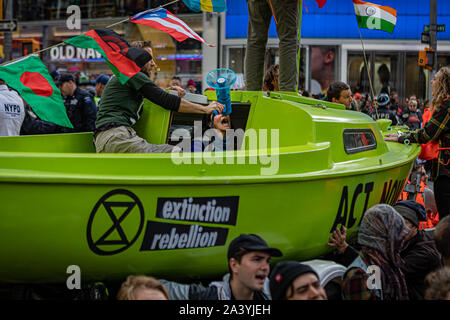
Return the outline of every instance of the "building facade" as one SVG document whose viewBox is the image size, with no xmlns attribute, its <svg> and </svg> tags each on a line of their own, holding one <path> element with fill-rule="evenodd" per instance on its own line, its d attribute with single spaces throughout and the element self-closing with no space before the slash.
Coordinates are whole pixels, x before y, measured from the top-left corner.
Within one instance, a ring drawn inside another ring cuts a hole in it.
<svg viewBox="0 0 450 320">
<path fill-rule="evenodd" d="M 365 66 L 361 41 L 352 1 L 328 1 L 323 8 L 318 8 L 315 1 L 304 1 L 307 9 L 303 8 L 301 31 L 301 57 L 300 88 L 315 94 L 325 91 L 330 82 L 338 80 L 347 82 L 354 92 L 369 92 L 368 73 Z M 421 43 L 421 34 L 424 30 L 424 25 L 429 25 L 429 1 L 411 0 L 376 0 L 375 3 L 392 7 L 397 10 L 397 23 L 392 34 L 382 31 L 361 29 L 361 33 L 374 89 L 376 96 L 383 89 L 396 90 L 400 97 L 408 97 L 414 94 L 424 100 L 428 89 L 428 72 L 418 66 L 418 53 L 428 45 Z M 243 70 L 247 33 L 248 15 L 246 1 L 236 0 L 227 0 L 228 9 L 222 22 L 222 64 L 242 74 Z M 446 24 L 446 32 L 438 32 L 438 67 L 450 64 L 450 0 L 437 0 L 438 11 L 437 24 Z M 272 19 L 269 35 L 267 55 L 267 65 L 278 63 L 278 42 L 275 23 Z"/>
</svg>

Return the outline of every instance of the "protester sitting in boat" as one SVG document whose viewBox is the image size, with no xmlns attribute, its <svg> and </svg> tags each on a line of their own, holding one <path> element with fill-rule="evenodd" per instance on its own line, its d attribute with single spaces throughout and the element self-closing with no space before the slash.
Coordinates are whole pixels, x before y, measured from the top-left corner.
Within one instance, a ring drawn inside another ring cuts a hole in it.
<svg viewBox="0 0 450 320">
<path fill-rule="evenodd" d="M 348 267 L 343 277 L 342 288 L 344 299 L 349 300 L 408 300 L 408 295 L 407 285 L 404 274 L 401 268 L 403 264 L 403 260 L 400 255 L 400 252 L 411 231 L 407 226 L 403 218 L 395 209 L 388 205 L 384 204 L 380 204 L 374 206 L 365 212 L 358 235 L 357 243 L 361 246 L 361 250 L 354 260 Z M 368 281 L 370 276 L 372 281 Z"/>
<path fill-rule="evenodd" d="M 149 54 L 148 61 L 139 73 L 134 76 L 124 84 L 121 84 L 117 77 L 113 76 L 105 87 L 99 107 L 97 118 L 95 125 L 94 142 L 97 153 L 158 153 L 171 152 L 175 147 L 167 144 L 158 145 L 151 144 L 142 138 L 136 135 L 135 130 L 131 127 L 139 120 L 139 113 L 144 97 L 166 109 L 186 113 L 209 114 L 215 110 L 220 114 L 223 110 L 224 106 L 217 102 L 212 102 L 208 106 L 204 106 L 187 101 L 181 97 L 185 95 L 185 91 L 182 88 L 175 86 L 168 88 L 178 92 L 178 96 L 172 95 L 163 90 L 155 85 L 149 77 L 151 71 L 156 64 L 153 59 L 152 45 L 150 41 L 137 41 L 130 44 L 131 46 L 143 49 Z"/>
<path fill-rule="evenodd" d="M 281 257 L 282 253 L 278 249 L 269 247 L 264 239 L 254 234 L 242 234 L 231 241 L 228 250 L 228 265 L 230 272 L 225 275 L 222 281 L 213 282 L 207 287 L 195 284 L 186 285 L 164 280 L 160 280 L 168 290 L 171 299 L 178 300 L 271 300 L 271 295 L 269 289 L 269 284 L 270 260 L 271 256 Z"/>
<path fill-rule="evenodd" d="M 155 278 L 141 275 L 132 275 L 127 277 L 126 281 L 122 283 L 121 287 L 117 295 L 117 300 L 169 300 L 169 296 L 166 287 L 157 280 Z"/>
<path fill-rule="evenodd" d="M 217 114 L 219 115 L 210 114 L 212 115 L 205 115 L 202 121 L 202 141 L 194 139 L 192 146 L 192 152 L 207 151 L 215 151 L 238 150 L 243 138 L 244 131 L 240 130 L 233 130 L 230 115 Z"/>
<path fill-rule="evenodd" d="M 320 283 L 319 276 L 310 266 L 294 261 L 283 261 L 276 264 L 270 276 L 270 280 L 269 285 L 272 296 L 272 300 L 327 300 L 327 296 L 325 290 Z"/>
</svg>

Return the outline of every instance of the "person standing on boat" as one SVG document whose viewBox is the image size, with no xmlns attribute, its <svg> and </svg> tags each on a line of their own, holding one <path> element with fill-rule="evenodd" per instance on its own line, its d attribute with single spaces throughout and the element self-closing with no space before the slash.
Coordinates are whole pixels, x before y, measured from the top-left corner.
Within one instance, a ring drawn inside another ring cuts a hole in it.
<svg viewBox="0 0 450 320">
<path fill-rule="evenodd" d="M 284 91 L 295 92 L 297 87 L 298 78 L 297 57 L 298 48 L 299 0 L 247 0 L 248 11 L 249 15 L 247 38 L 247 48 L 245 58 L 245 86 L 247 91 L 262 91 L 264 72 L 264 63 L 269 30 L 272 13 L 276 22 L 276 28 L 279 39 L 280 62 L 279 79 L 279 90 Z"/>
<path fill-rule="evenodd" d="M 25 117 L 25 112 L 24 105 L 23 101 L 19 95 L 16 91 L 10 90 L 4 81 L 0 79 L 0 136 L 16 136 L 20 135 L 20 130 Z"/>
<path fill-rule="evenodd" d="M 143 102 L 143 98 L 147 98 L 154 103 L 159 105 L 165 109 L 184 113 L 211 114 L 214 110 L 221 114 L 225 106 L 215 101 L 206 106 L 193 103 L 181 98 L 185 95 L 185 90 L 177 86 L 173 86 L 167 89 L 176 90 L 179 96 L 169 94 L 154 84 L 154 82 L 149 78 L 151 71 L 156 65 L 153 59 L 153 55 L 151 41 L 137 41 L 130 44 L 132 46 L 146 50 L 149 54 L 150 59 L 140 72 L 134 76 L 125 84 L 121 84 L 117 77 L 113 76 L 109 81 L 104 90 L 100 104 L 95 124 L 94 141 L 97 153 L 169 153 L 175 147 L 167 144 L 158 145 L 149 143 L 144 139 L 138 136 L 132 126 L 138 121 L 140 112 Z"/>
<path fill-rule="evenodd" d="M 387 141 L 393 141 L 403 143 L 417 143 L 424 144 L 430 141 L 439 141 L 439 155 L 437 159 L 433 160 L 431 179 L 434 183 L 434 189 L 435 197 L 440 219 L 450 215 L 450 67 L 448 66 L 442 68 L 437 72 L 432 81 L 433 92 L 432 94 L 431 109 L 433 113 L 432 118 L 421 129 L 401 135 L 395 134 L 387 134 L 384 139 Z"/>
<path fill-rule="evenodd" d="M 282 252 L 278 249 L 269 247 L 264 239 L 254 234 L 243 234 L 232 240 L 228 248 L 228 268 L 231 271 L 224 276 L 222 281 L 213 282 L 207 287 L 195 284 L 186 285 L 164 280 L 159 280 L 168 290 L 171 299 L 176 300 L 271 300 L 271 296 L 269 286 L 270 258 L 273 256 L 278 257 L 282 257 Z"/>
<path fill-rule="evenodd" d="M 94 130 L 97 110 L 93 97 L 86 91 L 79 88 L 75 82 L 75 78 L 70 73 L 64 73 L 59 76 L 56 82 L 63 96 L 64 104 L 66 108 L 67 115 L 73 126 L 73 129 L 65 128 L 65 132 L 89 132 Z"/>
<path fill-rule="evenodd" d="M 353 97 L 352 99 L 352 93 L 350 88 L 346 83 L 342 82 L 333 82 L 328 88 L 326 98 L 325 100 L 331 102 L 335 103 L 342 104 L 346 107 L 347 110 L 352 110 L 357 111 L 355 110 L 357 109 L 352 106 Z"/>
</svg>

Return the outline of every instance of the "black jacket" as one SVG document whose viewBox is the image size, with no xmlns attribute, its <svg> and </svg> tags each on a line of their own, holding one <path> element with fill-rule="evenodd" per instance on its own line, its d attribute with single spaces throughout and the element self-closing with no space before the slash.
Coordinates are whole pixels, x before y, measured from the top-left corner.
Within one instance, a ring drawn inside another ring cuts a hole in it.
<svg viewBox="0 0 450 320">
<path fill-rule="evenodd" d="M 95 130 L 95 123 L 97 112 L 97 108 L 93 98 L 87 91 L 77 88 L 72 96 L 63 98 L 66 109 L 67 115 L 72 124 L 74 128 L 72 131 L 68 129 L 64 131 L 71 132 L 89 132 Z"/>
<path fill-rule="evenodd" d="M 424 281 L 425 277 L 430 273 L 441 267 L 441 257 L 435 246 L 435 242 L 431 235 L 427 232 L 419 229 L 417 233 L 413 238 L 409 240 L 400 254 L 405 262 L 404 266 L 402 270 L 405 276 L 410 300 L 423 300 L 425 288 Z"/>
</svg>

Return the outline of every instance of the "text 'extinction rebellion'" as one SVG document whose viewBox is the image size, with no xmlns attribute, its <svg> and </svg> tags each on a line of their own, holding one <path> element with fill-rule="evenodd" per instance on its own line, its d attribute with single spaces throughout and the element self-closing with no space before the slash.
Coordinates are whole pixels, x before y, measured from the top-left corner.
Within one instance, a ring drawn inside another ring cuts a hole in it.
<svg viewBox="0 0 450 320">
<path fill-rule="evenodd" d="M 228 228 L 208 227 L 195 224 L 193 225 L 148 221 L 142 245 L 140 251 L 146 251 L 180 249 L 199 248 L 221 246 L 225 244 L 228 233 Z M 169 220 L 232 225 L 236 225 L 239 197 L 235 196 L 228 197 L 164 198 L 158 198 L 156 217 Z"/>
</svg>

